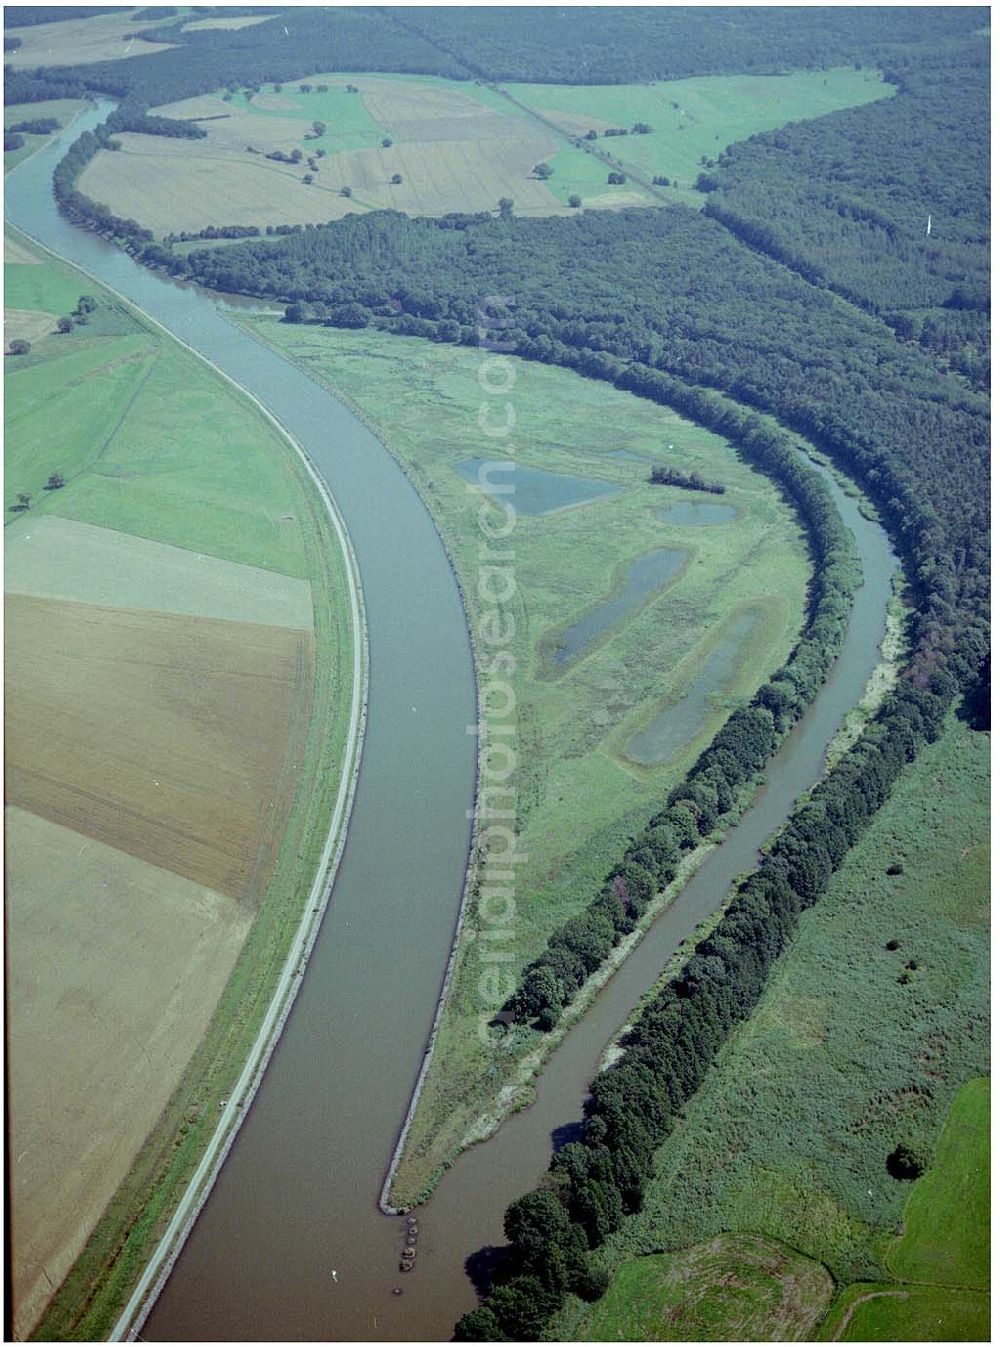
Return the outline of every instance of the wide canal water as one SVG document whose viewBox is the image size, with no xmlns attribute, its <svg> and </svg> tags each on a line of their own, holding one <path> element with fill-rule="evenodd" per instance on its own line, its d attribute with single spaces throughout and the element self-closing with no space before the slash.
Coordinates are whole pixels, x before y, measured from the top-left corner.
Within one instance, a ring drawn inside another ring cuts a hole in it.
<svg viewBox="0 0 1000 1347">
<path fill-rule="evenodd" d="M 7 177 L 7 216 L 16 226 L 137 304 L 253 393 L 289 428 L 333 490 L 351 534 L 362 575 L 370 633 L 371 677 L 368 730 L 352 821 L 332 900 L 291 1017 L 219 1180 L 142 1334 L 149 1340 L 448 1339 L 456 1317 L 476 1302 L 463 1262 L 484 1245 L 502 1243 L 502 1212 L 549 1164 L 553 1132 L 575 1121 L 601 1051 L 675 949 L 719 905 L 733 877 L 753 864 L 759 848 L 822 770 L 826 745 L 878 661 L 895 561 L 884 532 L 828 479 L 864 560 L 865 584 L 858 592 L 844 650 L 817 701 L 780 750 L 756 802 L 648 934 L 550 1059 L 532 1105 L 453 1165 L 421 1215 L 418 1267 L 409 1277 L 397 1273 L 402 1222 L 379 1213 L 377 1198 L 422 1058 L 452 938 L 469 844 L 468 811 L 474 787 L 474 681 L 467 630 L 457 587 L 426 508 L 387 450 L 332 394 L 228 321 L 217 298 L 161 278 L 57 214 L 50 176 L 67 143 L 107 115 L 95 109 Z M 473 420 L 469 449 L 480 447 Z"/>
</svg>

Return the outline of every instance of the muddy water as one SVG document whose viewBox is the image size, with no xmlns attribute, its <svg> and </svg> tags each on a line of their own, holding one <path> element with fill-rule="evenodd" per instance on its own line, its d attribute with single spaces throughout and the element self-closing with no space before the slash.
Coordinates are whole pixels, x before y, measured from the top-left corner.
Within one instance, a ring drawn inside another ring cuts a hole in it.
<svg viewBox="0 0 1000 1347">
<path fill-rule="evenodd" d="M 459 597 L 429 517 L 412 488 L 378 441 L 331 395 L 227 321 L 214 297 L 161 279 L 56 215 L 49 179 L 63 147 L 58 139 L 7 178 L 7 215 L 21 228 L 135 302 L 253 391 L 286 423 L 330 483 L 351 531 L 362 572 L 371 634 L 371 702 L 364 760 L 345 854 L 327 916 L 292 1016 L 252 1109 L 217 1185 L 142 1335 L 151 1340 L 442 1339 L 475 1297 L 462 1265 L 469 1253 L 501 1237 L 502 1210 L 548 1165 L 552 1132 L 574 1121 L 601 1049 L 677 945 L 716 907 L 733 876 L 753 863 L 758 848 L 821 771 L 824 746 L 860 693 L 877 659 L 894 562 L 884 534 L 833 488 L 864 557 L 866 582 L 857 599 L 844 651 L 817 702 L 785 744 L 756 803 L 665 914 L 550 1060 L 533 1106 L 456 1162 L 421 1215 L 418 1267 L 407 1277 L 396 1271 L 403 1222 L 380 1215 L 375 1203 L 421 1058 L 449 946 L 466 856 L 474 768 L 472 739 L 464 733 L 474 708 L 471 660 Z M 93 113 L 77 122 L 72 137 L 104 115 Z"/>
</svg>

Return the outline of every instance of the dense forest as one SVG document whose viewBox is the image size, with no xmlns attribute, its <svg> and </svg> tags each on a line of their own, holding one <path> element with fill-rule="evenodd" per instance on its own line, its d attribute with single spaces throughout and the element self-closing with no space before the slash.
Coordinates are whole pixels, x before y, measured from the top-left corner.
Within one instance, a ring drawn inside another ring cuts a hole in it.
<svg viewBox="0 0 1000 1347">
<path fill-rule="evenodd" d="M 989 53 L 986 41 L 979 39 L 947 54 L 900 62 L 885 75 L 900 87 L 897 96 L 870 106 L 792 125 L 730 147 L 698 184 L 709 193 L 706 211 L 731 227 L 743 240 L 888 320 L 902 338 L 917 339 L 983 388 L 989 380 L 989 180 L 983 169 L 989 157 L 989 124 L 982 111 L 989 101 Z M 934 145 L 933 164 L 946 163 L 948 172 L 932 172 L 927 157 L 928 145 Z"/>
</svg>

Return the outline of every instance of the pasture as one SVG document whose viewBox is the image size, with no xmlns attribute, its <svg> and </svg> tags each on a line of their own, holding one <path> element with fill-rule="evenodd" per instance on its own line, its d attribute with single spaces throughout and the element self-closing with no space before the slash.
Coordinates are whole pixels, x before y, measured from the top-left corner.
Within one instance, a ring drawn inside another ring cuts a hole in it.
<svg viewBox="0 0 1000 1347">
<path fill-rule="evenodd" d="M 774 1242 L 748 1235 L 722 1235 L 704 1244 L 675 1253 L 652 1254 L 625 1262 L 618 1270 L 607 1293 L 581 1318 L 577 1336 L 584 1341 L 794 1341 L 807 1339 L 826 1308 L 833 1290 L 832 1279 L 823 1267 Z"/>
<path fill-rule="evenodd" d="M 824 1328 L 824 1340 L 855 1342 L 985 1342 L 990 1338 L 990 1296 L 984 1292 L 897 1284 L 881 1286 L 862 1284 L 850 1288 L 837 1302 Z"/>
<path fill-rule="evenodd" d="M 516 953 L 517 965 L 536 955 L 551 931 L 587 903 L 634 828 L 644 822 L 730 712 L 784 659 L 800 626 L 809 568 L 798 525 L 767 479 L 747 468 L 724 441 L 664 409 L 557 368 L 513 360 L 517 467 L 601 482 L 615 492 L 551 513 L 538 514 L 538 481 L 531 478 L 512 538 L 517 592 L 512 604 L 518 714 L 517 826 L 528 861 L 519 871 Z M 477 375 L 482 353 L 369 331 L 351 332 L 252 319 L 253 329 L 351 401 L 393 451 L 429 503 L 462 582 L 474 630 L 490 606 L 477 592 L 482 511 L 503 516 L 462 472 L 471 450 L 498 452 L 475 426 L 482 395 Z M 470 956 L 461 958 L 414 1133 L 414 1154 L 399 1182 L 418 1192 L 435 1166 L 453 1150 L 500 1080 L 486 1081 L 487 1054 L 478 1042 L 470 1010 L 477 971 Z M 703 661 L 751 613 L 735 662 L 672 753 L 648 767 L 637 766 L 624 751 L 636 732 L 690 689 Z M 728 526 L 667 525 L 657 515 L 670 505 L 698 494 L 647 484 L 653 461 L 665 461 L 723 482 L 738 519 Z M 620 604 L 633 565 L 665 549 L 683 554 L 683 565 Z M 557 660 L 560 644 L 577 621 L 608 613 L 570 660 Z M 515 470 L 513 504 L 520 506 Z"/>
<path fill-rule="evenodd" d="M 82 19 L 74 18 L 23 27 L 5 27 L 5 36 L 20 38 L 22 44 L 16 51 L 4 53 L 4 62 L 16 69 L 56 66 L 69 66 L 155 54 L 166 50 L 169 44 L 153 43 L 129 36 L 138 29 L 151 26 L 146 22 L 136 19 L 137 9 L 127 9 Z"/>
<path fill-rule="evenodd" d="M 670 187 L 659 188 L 667 197 L 701 204 L 693 186 L 706 160 L 714 160 L 729 145 L 760 132 L 889 96 L 892 90 L 876 71 L 842 68 L 768 76 L 713 76 L 639 85 L 507 85 L 505 90 L 519 103 L 558 126 L 568 138 L 582 138 L 592 129 L 598 133 L 592 147 L 621 161 L 623 167 L 637 172 L 649 183 L 655 175 L 670 179 Z M 609 164 L 566 144 L 551 161 L 555 173 L 547 184 L 565 205 L 571 192 L 582 196 L 584 206 L 620 205 L 617 192 L 607 184 Z M 605 136 L 606 129 L 631 127 L 641 123 L 653 128 L 648 134 Z M 483 93 L 493 101 L 498 95 Z"/>
<path fill-rule="evenodd" d="M 886 1158 L 902 1140 L 931 1153 L 963 1083 L 988 1071 L 989 737 L 953 720 L 907 771 L 816 907 L 806 912 L 753 1014 L 724 1047 L 717 1065 L 660 1151 L 643 1211 L 628 1219 L 611 1240 L 612 1260 L 696 1244 L 728 1230 L 752 1233 L 790 1245 L 830 1269 L 841 1287 L 863 1282 L 865 1293 L 906 1274 L 908 1253 L 926 1269 L 974 1266 L 981 1257 L 980 1235 L 961 1235 L 967 1221 L 974 1232 L 977 1204 L 961 1198 L 936 1237 L 929 1225 L 910 1227 L 910 1210 L 940 1207 L 934 1169 L 915 1186 L 892 1178 Z M 945 1130 L 944 1152 L 959 1155 L 969 1177 L 982 1165 L 981 1151 L 968 1144 L 968 1114 L 960 1107 L 960 1124 Z M 579 1305 L 560 1316 L 559 1331 L 573 1337 Z M 901 1246 L 893 1243 L 902 1221 L 908 1230 Z M 981 1095 L 966 1107 L 982 1117 Z M 942 1240 L 955 1247 L 954 1255 L 941 1253 Z"/>
<path fill-rule="evenodd" d="M 70 1336 L 81 1313 L 102 1314 L 106 1278 L 130 1273 L 117 1252 L 127 1231 L 133 1248 L 152 1233 L 145 1216 L 170 1208 L 213 1123 L 218 1101 L 238 1072 L 276 978 L 325 838 L 347 725 L 351 656 L 347 585 L 326 517 L 289 446 L 257 412 L 209 370 L 69 267 L 41 258 L 20 238 L 6 270 L 15 294 L 50 295 L 64 312 L 85 292 L 98 299 L 87 326 L 40 340 L 27 357 L 8 357 L 5 406 L 8 503 L 23 491 L 30 508 L 6 514 L 8 824 L 17 841 L 10 878 L 10 949 L 19 973 L 9 1012 L 12 1048 L 11 1128 L 25 1153 L 14 1191 L 14 1293 L 19 1335 Z M 56 471 L 66 484 L 45 489 Z"/>
</svg>

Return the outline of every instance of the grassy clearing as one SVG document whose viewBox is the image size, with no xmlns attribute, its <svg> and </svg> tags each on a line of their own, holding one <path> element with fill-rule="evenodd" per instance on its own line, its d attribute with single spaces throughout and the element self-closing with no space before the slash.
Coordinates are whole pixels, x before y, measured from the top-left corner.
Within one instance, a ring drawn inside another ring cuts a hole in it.
<svg viewBox="0 0 1000 1347">
<path fill-rule="evenodd" d="M 255 908 L 252 927 L 202 1040 L 156 1124 L 34 1333 L 42 1339 L 99 1338 L 106 1333 L 176 1204 L 218 1120 L 218 1101 L 230 1093 L 274 988 L 320 859 L 338 782 L 349 716 L 353 660 L 348 583 L 332 526 L 303 467 L 283 437 L 218 376 L 159 332 L 150 330 L 97 285 L 61 263 L 45 260 L 17 271 L 46 274 L 20 281 L 69 295 L 96 294 L 100 306 L 88 327 L 40 342 L 27 357 L 7 359 L 8 493 L 31 489 L 58 466 L 49 447 L 58 434 L 68 485 L 33 498 L 29 517 L 51 513 L 307 579 L 312 587 L 315 643 L 318 650 L 303 759 L 290 787 L 293 798 L 269 884 Z"/>
<path fill-rule="evenodd" d="M 644 823 L 733 707 L 783 660 L 800 625 L 809 566 L 797 523 L 767 480 L 744 466 L 725 442 L 666 410 L 556 368 L 514 361 L 518 465 L 613 482 L 620 492 L 552 515 L 520 514 L 512 539 L 517 592 L 512 605 L 518 715 L 517 827 L 528 861 L 519 871 L 515 967 L 536 955 L 554 928 L 585 905 L 635 829 Z M 454 470 L 457 463 L 491 447 L 478 430 L 480 352 L 366 331 L 353 333 L 253 319 L 253 329 L 351 400 L 386 440 L 427 499 L 455 563 L 475 625 L 485 604 L 477 593 L 482 495 Z M 410 1198 L 421 1192 L 492 1098 L 515 1078 L 530 1035 L 494 1074 L 498 1055 L 482 1048 L 476 1033 L 479 969 L 470 935 L 463 948 L 400 1185 Z M 672 759 L 640 770 L 621 755 L 631 735 L 696 676 L 700 659 L 747 610 L 756 616 L 726 685 L 714 689 L 707 712 Z M 615 593 L 634 560 L 665 546 L 686 553 L 682 572 L 563 668 L 551 656 L 566 627 Z M 647 485 L 652 457 L 724 482 L 739 518 L 729 527 L 676 527 L 658 521 L 657 512 L 694 494 Z"/>
<path fill-rule="evenodd" d="M 893 1273 L 891 1248 L 911 1187 L 890 1177 L 885 1160 L 901 1140 L 931 1150 L 962 1083 L 989 1070 L 987 1030 L 989 738 L 954 720 L 905 775 L 816 908 L 807 912 L 754 1014 L 727 1045 L 714 1072 L 662 1149 L 644 1210 L 628 1220 L 610 1243 L 612 1263 L 635 1254 L 686 1247 L 726 1231 L 751 1232 L 786 1243 L 827 1266 L 840 1284 L 886 1282 Z M 560 1318 L 560 1333 L 573 1338 L 579 1307 Z"/>
<path fill-rule="evenodd" d="M 891 1273 L 900 1280 L 938 1283 L 986 1289 L 990 1281 L 989 1218 L 990 1133 L 990 1080 L 980 1079 L 969 1082 L 957 1096 L 934 1154 L 932 1167 L 915 1183 L 904 1212 L 904 1232 L 890 1250 L 886 1260 Z"/>
<path fill-rule="evenodd" d="M 713 76 L 640 85 L 560 85 L 514 84 L 503 86 L 518 102 L 560 126 L 568 136 L 583 137 L 591 128 L 599 132 L 594 148 L 621 159 L 623 165 L 648 179 L 663 175 L 671 180 L 670 197 L 699 204 L 701 199 L 692 189 L 705 159 L 714 159 L 730 144 L 766 130 L 887 97 L 892 91 L 877 71 L 839 68 L 771 76 Z M 589 207 L 615 203 L 619 194 L 607 185 L 608 164 L 567 144 L 550 161 L 555 172 L 548 185 L 564 205 L 575 192 Z M 630 128 L 640 122 L 654 128 L 650 134 L 604 137 L 606 128 Z M 476 90 L 476 96 L 511 105 L 493 92 Z"/>
<path fill-rule="evenodd" d="M 675 1254 L 650 1255 L 628 1261 L 619 1269 L 606 1295 L 589 1310 L 579 1325 L 579 1341 L 792 1341 L 805 1339 L 826 1309 L 834 1285 L 825 1268 L 773 1242 L 747 1235 L 722 1235 L 704 1244 Z"/>
<path fill-rule="evenodd" d="M 850 1288 L 838 1299 L 824 1327 L 823 1340 L 862 1342 L 970 1341 L 983 1342 L 990 1338 L 990 1297 L 985 1293 L 934 1287 L 861 1284 Z"/>
</svg>

